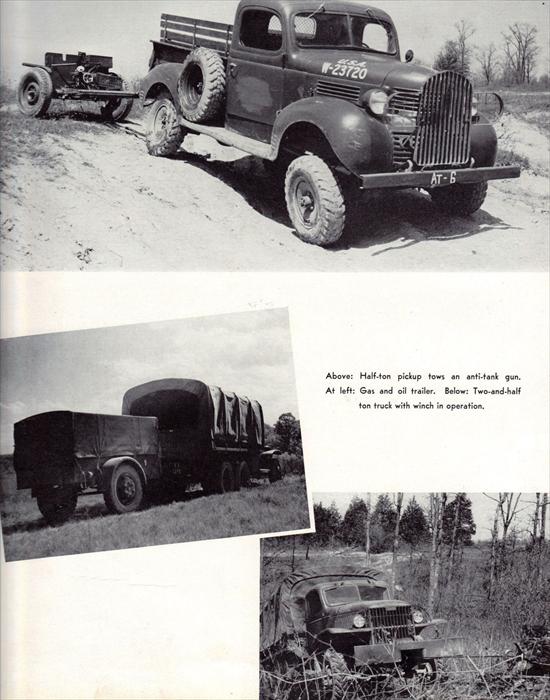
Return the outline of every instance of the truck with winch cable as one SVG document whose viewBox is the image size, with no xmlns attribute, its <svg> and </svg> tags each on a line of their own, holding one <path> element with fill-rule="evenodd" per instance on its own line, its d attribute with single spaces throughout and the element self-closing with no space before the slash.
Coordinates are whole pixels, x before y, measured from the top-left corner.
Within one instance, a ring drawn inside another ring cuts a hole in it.
<svg viewBox="0 0 550 700">
<path fill-rule="evenodd" d="M 14 425 L 14 464 L 18 489 L 30 489 L 41 513 L 50 525 L 62 524 L 73 515 L 79 496 L 102 494 L 109 512 L 122 514 L 139 510 L 149 497 L 182 495 L 192 485 L 200 484 L 207 494 L 236 491 L 251 485 L 251 479 L 268 478 L 271 483 L 283 477 L 279 460 L 280 450 L 266 448 L 263 412 L 261 403 L 197 380 L 176 378 L 151 381 L 128 390 L 123 397 L 122 416 L 68 411 L 50 411 L 23 419 Z"/>
<path fill-rule="evenodd" d="M 283 173 L 287 211 L 298 236 L 306 242 L 324 246 L 338 241 L 360 192 L 394 188 L 418 188 L 428 191 L 435 205 L 448 214 L 466 216 L 480 209 L 486 197 L 488 180 L 520 177 L 520 168 L 510 165 L 496 166 L 497 136 L 491 122 L 479 113 L 471 80 L 453 70 L 440 72 L 413 63 L 413 51 L 407 51 L 403 62 L 395 26 L 388 13 L 357 0 L 240 0 L 233 25 L 168 14 L 162 14 L 160 40 L 154 40 L 148 73 L 140 86 L 140 100 L 148 112 L 146 135 L 148 152 L 155 156 L 174 156 L 187 134 L 202 134 L 273 164 L 273 173 Z"/>
</svg>

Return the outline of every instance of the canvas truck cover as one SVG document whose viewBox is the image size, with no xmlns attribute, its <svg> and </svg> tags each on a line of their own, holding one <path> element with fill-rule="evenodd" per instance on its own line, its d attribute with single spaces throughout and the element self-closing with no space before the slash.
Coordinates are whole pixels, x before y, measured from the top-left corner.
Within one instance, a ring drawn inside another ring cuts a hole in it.
<svg viewBox="0 0 550 700">
<path fill-rule="evenodd" d="M 94 458 L 99 465 L 107 459 L 116 456 L 132 456 L 138 454 L 156 454 L 158 450 L 158 439 L 157 422 L 155 418 L 141 418 L 62 411 L 55 411 L 35 415 L 18 422 L 14 427 L 14 466 L 17 474 L 18 488 L 28 488 L 42 485 L 79 483 L 80 477 L 76 460 Z"/>
<path fill-rule="evenodd" d="M 382 575 L 380 571 L 372 569 L 364 569 L 349 565 L 338 565 L 334 566 L 310 567 L 289 574 L 271 590 L 262 608 L 260 630 L 261 628 L 260 650 L 265 651 L 289 635 L 306 633 L 306 621 L 305 598 L 307 594 L 312 588 L 320 583 L 354 579 L 362 580 L 369 583 L 380 582 Z"/>
<path fill-rule="evenodd" d="M 180 430 L 191 431 L 196 442 L 206 444 L 213 444 L 218 447 L 262 447 L 264 443 L 264 424 L 262 407 L 258 402 L 223 390 L 219 387 L 209 386 L 199 380 L 171 378 L 153 381 L 135 387 L 127 391 L 123 398 L 122 413 L 128 415 L 157 416 L 160 430 Z"/>
</svg>

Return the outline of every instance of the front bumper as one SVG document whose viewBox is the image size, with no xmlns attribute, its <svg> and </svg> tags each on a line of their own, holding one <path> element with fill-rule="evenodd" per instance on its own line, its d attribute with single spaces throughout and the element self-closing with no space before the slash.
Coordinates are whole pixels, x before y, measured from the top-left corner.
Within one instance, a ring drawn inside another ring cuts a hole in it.
<svg viewBox="0 0 550 700">
<path fill-rule="evenodd" d="M 464 646 L 461 638 L 444 638 L 431 640 L 397 640 L 393 643 L 364 645 L 354 647 L 355 662 L 356 666 L 377 664 L 393 664 L 402 662 L 404 655 L 411 654 L 425 660 L 462 655 Z"/>
<path fill-rule="evenodd" d="M 361 188 L 366 189 L 391 188 L 418 188 L 429 189 L 455 184 L 465 184 L 497 179 L 520 178 L 521 169 L 516 166 L 500 166 L 496 167 L 486 167 L 451 170 L 437 170 L 373 174 L 361 175 Z"/>
</svg>

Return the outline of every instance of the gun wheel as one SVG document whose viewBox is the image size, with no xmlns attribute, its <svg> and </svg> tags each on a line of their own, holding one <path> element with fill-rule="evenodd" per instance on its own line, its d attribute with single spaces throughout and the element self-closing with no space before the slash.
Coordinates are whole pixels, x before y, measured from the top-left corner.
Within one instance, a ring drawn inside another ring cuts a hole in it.
<svg viewBox="0 0 550 700">
<path fill-rule="evenodd" d="M 162 157 L 166 157 L 174 155 L 180 147 L 183 141 L 185 134 L 184 130 L 178 123 L 178 118 L 175 106 L 169 98 L 164 97 L 155 101 L 151 107 L 148 116 L 146 134 L 146 143 L 148 151 L 152 155 Z"/>
<path fill-rule="evenodd" d="M 77 493 L 71 488 L 64 488 L 60 489 L 56 489 L 46 493 L 38 495 L 37 500 L 38 508 L 48 524 L 53 526 L 62 524 L 71 518 L 76 508 L 77 502 Z"/>
<path fill-rule="evenodd" d="M 457 184 L 445 187 L 435 188 L 429 191 L 429 193 L 435 205 L 443 212 L 451 215 L 464 216 L 468 216 L 474 213 L 481 208 L 486 198 L 488 188 L 488 184 L 485 180 L 484 182 L 465 184 Z"/>
<path fill-rule="evenodd" d="M 19 83 L 17 96 L 19 109 L 25 116 L 39 117 L 43 117 L 47 112 L 53 96 L 53 86 L 51 78 L 48 72 L 41 68 L 34 68 L 23 75 Z"/>
<path fill-rule="evenodd" d="M 310 244 L 325 246 L 335 242 L 340 238 L 344 230 L 346 218 L 346 210 L 343 190 L 332 170 L 319 156 L 306 155 L 293 160 L 288 169 L 285 182 L 285 195 L 289 216 L 299 238 Z"/>
</svg>

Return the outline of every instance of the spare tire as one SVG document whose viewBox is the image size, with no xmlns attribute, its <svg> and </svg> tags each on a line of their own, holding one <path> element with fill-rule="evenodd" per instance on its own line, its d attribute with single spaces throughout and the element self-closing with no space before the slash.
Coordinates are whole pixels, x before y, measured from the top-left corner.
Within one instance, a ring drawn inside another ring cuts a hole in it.
<svg viewBox="0 0 550 700">
<path fill-rule="evenodd" d="M 183 65 L 182 72 L 178 84 L 178 94 L 183 117 L 189 121 L 196 123 L 204 123 L 216 119 L 222 112 L 226 94 L 226 79 L 225 68 L 221 56 L 211 49 L 197 48 L 190 53 Z"/>
<path fill-rule="evenodd" d="M 39 66 L 30 70 L 23 75 L 19 83 L 17 96 L 19 109 L 25 116 L 42 117 L 46 114 L 53 96 L 53 86 L 51 78 L 48 72 Z"/>
</svg>

